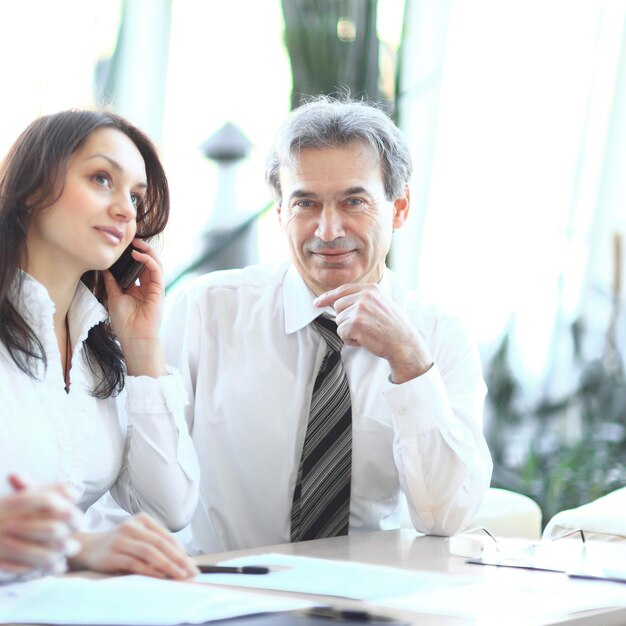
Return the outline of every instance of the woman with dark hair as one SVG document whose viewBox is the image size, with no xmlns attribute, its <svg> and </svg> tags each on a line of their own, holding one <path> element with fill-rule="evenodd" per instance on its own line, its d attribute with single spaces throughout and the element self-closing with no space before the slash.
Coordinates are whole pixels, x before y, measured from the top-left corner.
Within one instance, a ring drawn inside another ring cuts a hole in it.
<svg viewBox="0 0 626 626">
<path fill-rule="evenodd" d="M 154 145 L 146 135 L 119 116 L 109 112 L 67 111 L 37 119 L 19 136 L 0 168 L 0 578 L 13 579 L 33 571 L 46 573 L 63 569 L 69 556 L 69 566 L 107 571 L 122 571 L 181 579 L 197 573 L 196 567 L 161 524 L 175 531 L 188 523 L 197 502 L 198 466 L 183 416 L 184 396 L 177 374 L 166 367 L 159 337 L 164 291 L 162 268 L 146 240 L 162 232 L 168 220 L 169 196 L 167 181 Z M 116 502 L 135 517 L 105 533 L 76 533 L 81 513 L 109 490 Z M 145 266 L 138 280 L 123 289 L 108 270 L 132 242 L 132 258 Z"/>
</svg>

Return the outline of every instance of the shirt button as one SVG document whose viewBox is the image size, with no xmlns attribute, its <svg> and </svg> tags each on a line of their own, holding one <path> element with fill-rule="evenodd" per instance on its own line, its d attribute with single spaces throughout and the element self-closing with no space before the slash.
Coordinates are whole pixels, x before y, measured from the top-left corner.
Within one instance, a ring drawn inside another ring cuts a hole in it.
<svg viewBox="0 0 626 626">
<path fill-rule="evenodd" d="M 406 410 L 404 408 L 400 408 L 399 410 L 398 408 L 397 415 L 400 416 L 404 416 L 406 414 Z"/>
</svg>

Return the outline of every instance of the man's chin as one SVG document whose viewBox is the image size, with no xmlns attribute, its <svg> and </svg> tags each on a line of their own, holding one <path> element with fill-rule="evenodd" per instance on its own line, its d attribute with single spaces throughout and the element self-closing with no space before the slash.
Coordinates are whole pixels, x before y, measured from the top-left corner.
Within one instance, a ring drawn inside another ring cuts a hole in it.
<svg viewBox="0 0 626 626">
<path fill-rule="evenodd" d="M 339 287 L 345 284 L 360 282 L 361 277 L 348 268 L 325 268 L 324 270 L 316 272 L 313 276 L 317 288 L 316 291 L 323 293 Z"/>
</svg>

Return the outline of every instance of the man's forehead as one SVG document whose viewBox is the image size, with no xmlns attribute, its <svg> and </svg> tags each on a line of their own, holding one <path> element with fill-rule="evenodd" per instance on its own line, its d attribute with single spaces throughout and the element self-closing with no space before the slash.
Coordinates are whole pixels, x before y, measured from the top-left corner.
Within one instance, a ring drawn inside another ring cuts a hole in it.
<svg viewBox="0 0 626 626">
<path fill-rule="evenodd" d="M 311 158 L 330 153 L 347 152 L 352 153 L 353 157 L 367 161 L 372 164 L 380 164 L 380 158 L 377 152 L 368 144 L 362 141 L 355 141 L 345 144 L 330 144 L 319 147 L 310 147 L 294 148 L 286 157 L 279 168 L 292 171 L 301 169 L 301 163 Z"/>
<path fill-rule="evenodd" d="M 289 197 L 293 199 L 304 198 L 314 198 L 321 197 L 322 193 L 316 185 L 309 186 L 304 183 L 289 190 Z M 359 185 L 351 185 L 334 190 L 334 194 L 341 196 L 357 195 L 360 194 L 371 195 L 370 191 L 367 187 Z"/>
<path fill-rule="evenodd" d="M 379 157 L 370 146 L 355 141 L 353 144 L 325 146 L 321 148 L 305 148 L 293 154 L 290 159 L 281 165 L 279 169 L 279 178 L 284 182 L 305 177 L 314 172 L 326 169 L 328 174 L 333 176 L 354 175 L 362 172 L 360 168 L 365 167 L 369 172 L 373 168 L 377 169 L 382 177 L 383 173 Z"/>
</svg>

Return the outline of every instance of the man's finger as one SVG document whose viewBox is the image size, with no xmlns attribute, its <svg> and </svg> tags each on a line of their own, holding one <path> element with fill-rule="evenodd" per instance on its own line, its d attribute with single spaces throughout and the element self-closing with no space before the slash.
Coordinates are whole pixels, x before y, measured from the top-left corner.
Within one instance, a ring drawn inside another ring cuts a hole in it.
<svg viewBox="0 0 626 626">
<path fill-rule="evenodd" d="M 369 283 L 347 283 L 324 293 L 315 298 L 313 302 L 314 306 L 321 308 L 327 306 L 334 306 L 337 301 L 338 300 L 346 296 L 366 290 L 377 286 Z"/>
</svg>

